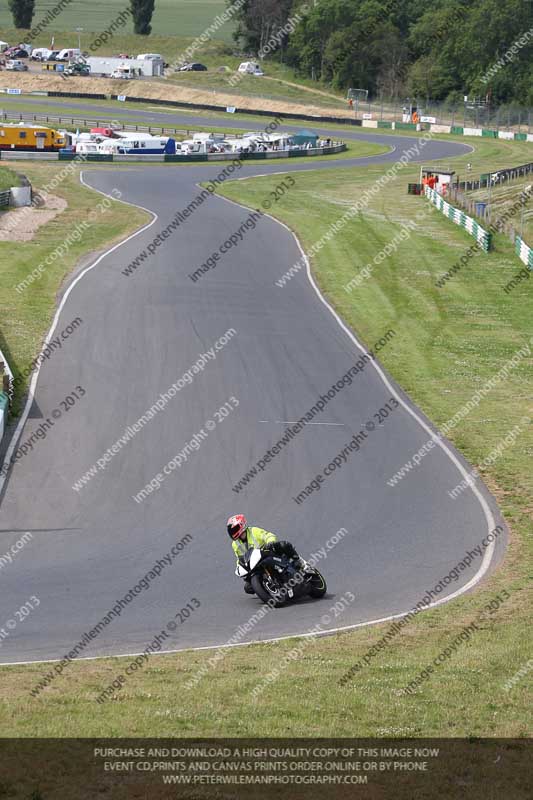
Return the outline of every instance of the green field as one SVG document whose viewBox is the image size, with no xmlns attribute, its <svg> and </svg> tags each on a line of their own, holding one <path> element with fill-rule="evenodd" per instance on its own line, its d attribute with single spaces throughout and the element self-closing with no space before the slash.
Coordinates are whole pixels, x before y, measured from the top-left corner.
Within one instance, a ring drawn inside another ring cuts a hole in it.
<svg viewBox="0 0 533 800">
<path fill-rule="evenodd" d="M 153 33 L 186 37 L 194 37 L 200 35 L 226 7 L 224 0 L 157 0 L 152 22 Z M 72 0 L 55 19 L 54 30 L 74 31 L 78 26 L 90 31 L 104 31 L 125 7 L 129 6 L 128 0 L 93 0 L 89 4 L 84 0 Z M 57 5 L 56 0 L 37 0 L 33 20 L 34 27 L 46 17 L 47 12 Z M 0 28 L 12 28 L 12 18 L 5 2 L 0 5 Z M 221 27 L 215 36 L 230 41 L 232 29 L 230 24 Z M 148 37 L 142 37 L 147 44 L 143 52 L 153 51 Z M 127 32 L 132 32 L 133 26 L 129 21 L 126 26 Z"/>
<path fill-rule="evenodd" d="M 416 617 L 389 646 L 343 688 L 338 680 L 387 631 L 387 624 L 316 640 L 308 647 L 298 640 L 233 649 L 192 691 L 184 686 L 213 655 L 208 651 L 156 656 L 108 702 L 98 706 L 96 697 L 128 663 L 124 658 L 77 662 L 36 699 L 28 692 L 51 665 L 15 666 L 1 669 L 0 704 L 0 735 L 11 736 L 143 736 L 297 736 L 526 736 L 532 734 L 531 682 L 523 678 L 508 692 L 503 686 L 531 657 L 532 472 L 533 428 L 530 424 L 518 440 L 481 474 L 496 497 L 512 534 L 504 563 L 476 591 Z M 521 266 L 507 238 L 499 236 L 492 254 L 477 256 L 441 290 L 434 283 L 474 241 L 420 198 L 406 195 L 407 183 L 416 181 L 418 168 L 409 166 L 372 199 L 369 206 L 327 243 L 313 262 L 313 271 L 324 293 L 368 346 L 390 326 L 399 333 L 381 354 L 384 366 L 437 425 L 441 425 L 531 337 L 531 286 L 525 283 L 506 296 L 502 287 Z M 384 171 L 384 167 L 340 168 L 298 175 L 296 186 L 276 204 L 275 214 L 295 230 L 307 250 Z M 533 419 L 533 361 L 525 358 L 504 383 L 495 388 L 453 433 L 453 442 L 476 466 L 525 414 Z M 480 630 L 413 695 L 403 696 L 399 690 L 456 637 L 495 595 L 505 590 L 510 596 L 499 611 L 478 625 Z M 476 152 L 454 161 L 460 173 L 469 160 L 476 174 L 529 160 L 529 144 L 500 141 L 476 142 Z M 416 231 L 350 295 L 343 288 L 408 221 L 416 221 Z M 255 208 L 280 179 L 274 176 L 225 185 L 226 196 Z M 250 699 L 251 690 L 295 647 L 302 650 L 256 703 Z M 321 615 L 330 607 L 326 599 L 319 604 Z M 79 192 L 79 202 L 86 203 L 85 192 Z M 423 223 L 415 215 L 427 212 Z M 382 491 L 402 491 L 386 485 Z"/>
</svg>

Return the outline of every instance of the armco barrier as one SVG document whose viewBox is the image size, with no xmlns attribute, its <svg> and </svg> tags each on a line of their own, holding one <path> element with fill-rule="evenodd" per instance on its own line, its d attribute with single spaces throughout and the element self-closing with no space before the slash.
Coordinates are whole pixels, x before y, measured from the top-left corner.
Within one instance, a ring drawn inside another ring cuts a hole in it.
<svg viewBox="0 0 533 800">
<path fill-rule="evenodd" d="M 63 97 L 86 98 L 100 100 L 107 100 L 109 96 L 105 94 L 99 93 L 78 93 L 70 92 L 48 91 L 47 94 L 48 97 Z"/>
<path fill-rule="evenodd" d="M 95 153 L 87 153 L 86 156 L 86 160 L 90 162 L 90 161 L 97 162 L 113 162 L 113 154 Z"/>
<path fill-rule="evenodd" d="M 491 234 L 480 225 L 473 218 L 468 216 L 462 211 L 450 205 L 437 191 L 427 186 L 425 188 L 425 195 L 439 210 L 453 222 L 464 229 L 480 243 L 484 251 L 489 251 L 491 242 Z"/>
<path fill-rule="evenodd" d="M 201 154 L 189 156 L 176 154 L 166 154 L 164 158 L 165 162 L 170 163 L 176 163 L 199 162 L 207 162 L 208 158 L 207 154 Z"/>
<path fill-rule="evenodd" d="M 93 153 L 89 153 L 84 155 L 84 161 L 91 162 L 113 162 L 113 154 Z M 57 154 L 52 154 L 60 161 L 71 161 L 75 159 L 77 155 L 76 153 L 59 153 Z M 38 156 L 38 154 L 32 153 L 31 156 Z"/>
<path fill-rule="evenodd" d="M 132 162 L 139 163 L 139 156 L 134 154 L 118 154 L 111 156 L 113 162 Z M 143 163 L 163 163 L 165 159 L 164 154 L 149 154 L 142 156 Z"/>
<path fill-rule="evenodd" d="M 531 269 L 533 270 L 533 249 L 529 247 L 526 243 L 521 237 L 517 235 L 516 237 L 515 244 L 516 253 L 522 262 Z"/>
</svg>

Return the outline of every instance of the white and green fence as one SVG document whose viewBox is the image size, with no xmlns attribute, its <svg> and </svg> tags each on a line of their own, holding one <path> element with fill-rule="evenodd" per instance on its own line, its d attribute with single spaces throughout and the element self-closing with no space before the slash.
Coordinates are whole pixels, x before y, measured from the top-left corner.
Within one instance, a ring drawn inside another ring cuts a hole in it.
<svg viewBox="0 0 533 800">
<path fill-rule="evenodd" d="M 404 123 L 374 119 L 363 119 L 361 123 L 362 127 L 377 128 L 388 128 L 393 130 L 412 131 L 428 130 L 436 134 L 450 134 L 468 137 L 469 136 L 533 142 L 533 134 L 531 133 L 501 130 L 482 128 L 452 125 L 425 122 L 417 123 Z"/>
<path fill-rule="evenodd" d="M 447 217 L 453 222 L 464 229 L 480 243 L 484 251 L 489 251 L 491 243 L 491 233 L 483 227 L 474 219 L 461 210 L 456 208 L 447 202 L 440 193 L 428 186 L 424 186 L 425 196 Z"/>
<path fill-rule="evenodd" d="M 516 253 L 520 259 L 528 268 L 533 270 L 533 249 L 527 245 L 525 241 L 521 237 L 517 235 L 516 237 L 515 244 Z"/>
</svg>

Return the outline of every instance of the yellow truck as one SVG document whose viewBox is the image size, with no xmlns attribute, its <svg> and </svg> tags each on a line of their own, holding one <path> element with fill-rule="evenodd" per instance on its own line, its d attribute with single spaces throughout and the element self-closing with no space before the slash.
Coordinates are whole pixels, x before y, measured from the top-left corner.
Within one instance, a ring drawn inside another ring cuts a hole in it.
<svg viewBox="0 0 533 800">
<path fill-rule="evenodd" d="M 55 152 L 67 146 L 68 142 L 65 136 L 57 131 L 43 126 L 35 125 L 0 123 L 0 151 L 14 150 L 21 151 L 50 151 Z"/>
</svg>

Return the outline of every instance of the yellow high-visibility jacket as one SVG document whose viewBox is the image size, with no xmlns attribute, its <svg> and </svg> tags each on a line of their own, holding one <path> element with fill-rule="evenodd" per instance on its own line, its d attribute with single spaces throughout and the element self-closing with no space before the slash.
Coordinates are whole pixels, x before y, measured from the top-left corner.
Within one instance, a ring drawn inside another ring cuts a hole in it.
<svg viewBox="0 0 533 800">
<path fill-rule="evenodd" d="M 232 542 L 232 547 L 235 553 L 238 562 L 239 558 L 245 554 L 249 548 L 254 547 L 261 548 L 266 545 L 277 541 L 277 537 L 272 533 L 258 527 L 249 526 L 246 530 L 246 542 L 239 539 Z"/>
</svg>

